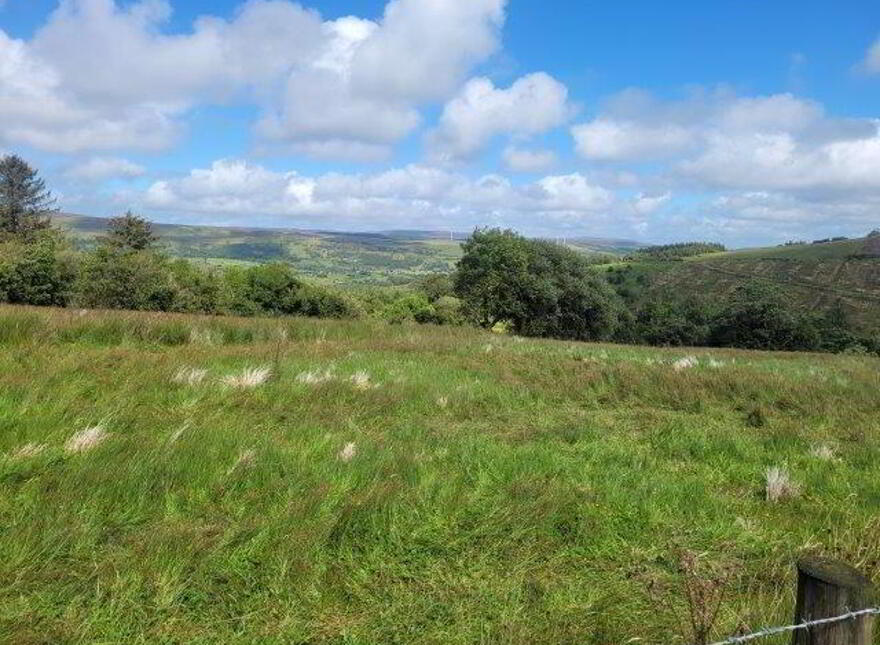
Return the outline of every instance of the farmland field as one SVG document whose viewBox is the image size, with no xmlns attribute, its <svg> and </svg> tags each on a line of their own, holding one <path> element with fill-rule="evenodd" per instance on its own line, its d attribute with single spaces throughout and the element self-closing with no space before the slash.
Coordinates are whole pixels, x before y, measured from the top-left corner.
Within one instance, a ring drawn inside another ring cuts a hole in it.
<svg viewBox="0 0 880 645">
<path fill-rule="evenodd" d="M 869 357 L 649 348 L 528 340 L 454 327 L 386 326 L 374 321 L 261 320 L 1 307 L 0 317 L 0 643 L 345 643 L 687 643 L 690 636 L 674 616 L 684 605 L 678 590 L 678 556 L 693 551 L 706 566 L 731 568 L 715 635 L 789 621 L 793 610 L 793 560 L 806 551 L 841 557 L 880 582 L 880 360 Z M 792 481 L 776 502 L 765 499 L 765 472 L 778 466 Z"/>
</svg>

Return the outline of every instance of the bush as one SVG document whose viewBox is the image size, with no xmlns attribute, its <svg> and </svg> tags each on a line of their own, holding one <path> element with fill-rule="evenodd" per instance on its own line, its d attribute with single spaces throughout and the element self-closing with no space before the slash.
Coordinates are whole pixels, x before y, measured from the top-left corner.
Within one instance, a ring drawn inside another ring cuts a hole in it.
<svg viewBox="0 0 880 645">
<path fill-rule="evenodd" d="M 96 308 L 165 311 L 173 310 L 177 295 L 171 271 L 166 260 L 162 256 L 150 251 L 136 251 L 118 250 L 102 246 L 87 255 L 78 281 L 77 300 L 81 306 Z"/>
<path fill-rule="evenodd" d="M 423 293 L 406 294 L 390 303 L 381 313 L 381 317 L 392 324 L 399 324 L 404 322 L 437 323 L 439 319 L 435 308 Z"/>
<path fill-rule="evenodd" d="M 737 288 L 712 323 L 710 341 L 712 345 L 767 350 L 810 350 L 819 348 L 819 333 L 814 320 L 809 316 L 788 306 L 780 289 L 758 282 L 752 282 Z"/>
<path fill-rule="evenodd" d="M 183 260 L 176 260 L 169 264 L 170 275 L 173 284 L 174 300 L 171 307 L 174 312 L 216 314 L 222 311 L 222 281 L 217 270 L 204 269 L 189 261 Z"/>
<path fill-rule="evenodd" d="M 307 284 L 303 284 L 298 291 L 293 301 L 294 309 L 293 313 L 300 315 L 314 317 L 344 319 L 359 317 L 361 312 L 354 301 L 340 294 L 334 293 L 326 289 Z"/>
<path fill-rule="evenodd" d="M 71 298 L 71 293 L 76 273 L 76 265 L 74 256 L 67 248 L 62 238 L 50 231 L 36 233 L 34 240 L 29 242 L 11 241 L 0 243 L 0 300 L 11 303 L 44 306 L 66 306 Z"/>
</svg>

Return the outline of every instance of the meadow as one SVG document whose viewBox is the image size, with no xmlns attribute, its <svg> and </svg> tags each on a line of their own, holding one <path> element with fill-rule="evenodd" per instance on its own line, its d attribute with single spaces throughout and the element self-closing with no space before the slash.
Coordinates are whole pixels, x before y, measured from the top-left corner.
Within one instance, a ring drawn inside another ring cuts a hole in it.
<svg viewBox="0 0 880 645">
<path fill-rule="evenodd" d="M 651 348 L 524 339 L 466 328 L 384 324 L 375 320 L 247 319 L 0 306 L 0 642 L 19 645 L 82 643 L 257 644 L 692 643 L 680 567 L 722 596 L 713 635 L 724 637 L 765 625 L 787 624 L 793 614 L 794 560 L 807 551 L 842 558 L 880 583 L 880 359 L 868 356 Z M 782 481 L 768 492 L 767 472 L 776 467 Z"/>
</svg>

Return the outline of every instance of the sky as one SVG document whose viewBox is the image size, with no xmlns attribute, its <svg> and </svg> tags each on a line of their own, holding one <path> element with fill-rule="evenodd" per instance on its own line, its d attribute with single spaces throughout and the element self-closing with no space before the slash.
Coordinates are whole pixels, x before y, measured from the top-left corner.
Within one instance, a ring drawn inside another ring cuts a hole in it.
<svg viewBox="0 0 880 645">
<path fill-rule="evenodd" d="M 735 247 L 866 233 L 880 226 L 880 3 L 875 0 L 562 1 L 530 0 L 251 0 L 0 0 L 0 154 L 19 154 L 40 170 L 65 211 L 106 217 L 130 209 L 155 221 L 356 231 L 411 229 L 468 231 L 478 226 L 506 226 L 530 235 L 612 237 L 659 243 L 689 240 L 717 241 Z"/>
</svg>

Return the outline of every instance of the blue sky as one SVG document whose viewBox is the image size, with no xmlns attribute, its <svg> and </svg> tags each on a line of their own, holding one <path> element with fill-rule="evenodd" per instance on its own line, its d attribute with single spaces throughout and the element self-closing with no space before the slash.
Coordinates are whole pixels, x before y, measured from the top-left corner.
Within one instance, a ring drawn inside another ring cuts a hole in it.
<svg viewBox="0 0 880 645">
<path fill-rule="evenodd" d="M 315 0 L 301 5 L 283 0 L 0 0 L 0 152 L 15 152 L 31 160 L 46 176 L 65 210 L 106 216 L 130 207 L 158 221 L 357 230 L 412 228 L 467 230 L 479 225 L 506 225 L 531 234 L 626 237 L 659 242 L 700 238 L 737 246 L 863 233 L 880 225 L 880 8 L 877 2 L 539 2 L 535 0 Z"/>
</svg>

